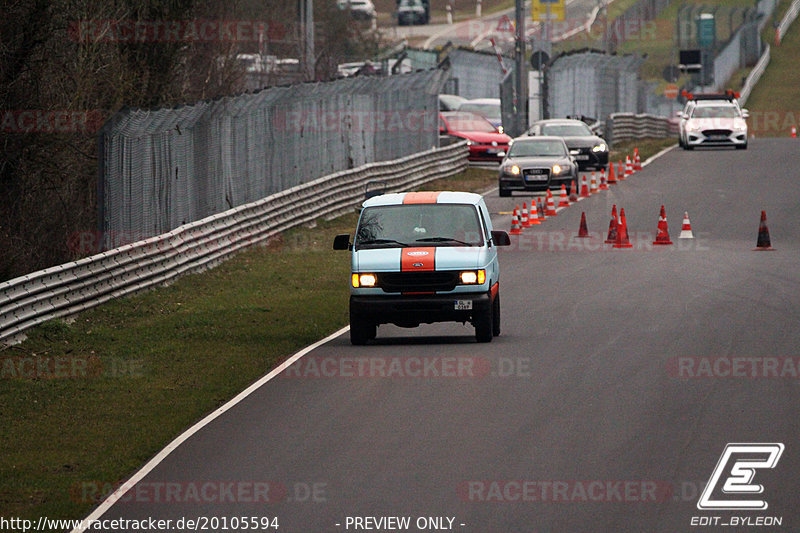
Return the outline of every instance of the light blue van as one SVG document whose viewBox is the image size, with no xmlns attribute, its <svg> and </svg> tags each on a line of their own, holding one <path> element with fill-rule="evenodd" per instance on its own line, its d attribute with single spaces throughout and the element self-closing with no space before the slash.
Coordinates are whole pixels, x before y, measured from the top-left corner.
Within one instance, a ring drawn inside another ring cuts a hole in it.
<svg viewBox="0 0 800 533">
<path fill-rule="evenodd" d="M 453 321 L 474 324 L 477 342 L 490 342 L 500 331 L 499 269 L 497 247 L 510 245 L 509 235 L 503 231 L 493 231 L 489 213 L 482 196 L 473 193 L 444 191 L 399 193 L 376 196 L 364 202 L 353 243 L 348 235 L 338 235 L 334 241 L 334 250 L 352 250 L 350 290 L 350 336 L 352 344 L 359 345 L 376 338 L 378 324 L 391 323 L 403 327 L 416 327 L 423 323 Z"/>
</svg>

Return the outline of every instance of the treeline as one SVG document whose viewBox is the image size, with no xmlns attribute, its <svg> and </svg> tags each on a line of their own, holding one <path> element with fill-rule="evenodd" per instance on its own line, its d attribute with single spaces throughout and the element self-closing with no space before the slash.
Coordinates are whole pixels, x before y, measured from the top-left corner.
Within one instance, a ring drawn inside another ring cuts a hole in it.
<svg viewBox="0 0 800 533">
<path fill-rule="evenodd" d="M 0 0 L 0 207 L 0 281 L 78 258 L 82 250 L 75 244 L 97 227 L 97 131 L 104 121 L 123 106 L 145 108 L 172 106 L 242 92 L 244 71 L 238 63 L 228 60 L 237 54 L 262 52 L 279 57 L 301 58 L 295 1 L 277 0 Z M 332 1 L 315 1 L 315 46 L 317 59 L 316 80 L 334 78 L 337 64 L 376 52 L 376 36 L 338 11 Z"/>
</svg>

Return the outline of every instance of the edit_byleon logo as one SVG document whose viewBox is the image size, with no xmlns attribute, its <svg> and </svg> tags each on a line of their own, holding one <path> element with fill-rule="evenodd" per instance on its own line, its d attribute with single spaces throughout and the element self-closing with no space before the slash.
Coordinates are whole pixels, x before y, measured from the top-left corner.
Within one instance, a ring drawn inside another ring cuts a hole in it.
<svg viewBox="0 0 800 533">
<path fill-rule="evenodd" d="M 775 468 L 784 450 L 784 443 L 728 443 L 725 448 L 716 466 L 697 503 L 697 508 L 701 510 L 764 510 L 768 508 L 768 502 L 762 499 L 756 499 L 751 497 L 764 493 L 764 486 L 753 482 L 757 470 Z"/>
</svg>

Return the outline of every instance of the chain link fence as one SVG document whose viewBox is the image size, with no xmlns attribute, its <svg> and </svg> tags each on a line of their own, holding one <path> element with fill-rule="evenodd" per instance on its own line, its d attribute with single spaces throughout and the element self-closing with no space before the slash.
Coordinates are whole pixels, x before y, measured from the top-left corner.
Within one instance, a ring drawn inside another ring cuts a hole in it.
<svg viewBox="0 0 800 533">
<path fill-rule="evenodd" d="M 499 60 L 495 53 L 477 52 L 459 49 L 452 49 L 447 56 L 450 66 L 450 87 L 456 92 L 452 93 L 469 99 L 482 98 L 500 98 L 500 84 L 505 76 Z M 513 59 L 503 58 L 507 69 L 511 70 L 513 66 Z"/>
<path fill-rule="evenodd" d="M 606 39 L 608 50 L 613 52 L 631 36 L 631 32 L 626 29 L 630 27 L 637 27 L 644 22 L 656 19 L 663 9 L 664 9 L 670 4 L 671 0 L 640 0 L 630 7 L 620 15 L 611 23 L 606 31 Z"/>
<path fill-rule="evenodd" d="M 563 55 L 555 59 L 548 72 L 548 106 L 549 116 L 555 118 L 571 115 L 580 115 L 594 117 L 603 120 L 611 114 L 618 112 L 637 113 L 639 105 L 639 68 L 643 62 L 643 58 L 633 55 L 625 56 L 609 55 L 592 51 Z"/>
<path fill-rule="evenodd" d="M 99 229 L 106 249 L 170 231 L 175 228 L 329 174 L 370 163 L 400 158 L 438 146 L 438 95 L 449 74 L 441 69 L 387 77 L 359 77 L 330 82 L 271 88 L 259 92 L 170 109 L 148 110 L 125 110 L 115 115 L 101 130 L 99 144 Z"/>
</svg>

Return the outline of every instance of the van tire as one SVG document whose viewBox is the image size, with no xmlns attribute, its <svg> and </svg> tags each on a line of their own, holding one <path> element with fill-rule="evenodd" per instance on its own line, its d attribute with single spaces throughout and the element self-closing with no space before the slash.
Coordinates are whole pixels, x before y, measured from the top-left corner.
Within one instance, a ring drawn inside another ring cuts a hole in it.
<svg viewBox="0 0 800 533">
<path fill-rule="evenodd" d="M 363 345 L 376 338 L 377 331 L 377 327 L 375 323 L 363 319 L 355 315 L 351 311 L 350 318 L 350 339 L 352 345 Z"/>
<path fill-rule="evenodd" d="M 492 324 L 492 328 L 493 336 L 499 336 L 501 333 L 501 327 L 500 304 L 500 296 L 498 291 L 496 296 L 492 305 L 493 310 L 492 313 L 493 317 Z"/>
<path fill-rule="evenodd" d="M 493 337 L 494 322 L 493 315 L 494 315 L 493 310 L 494 305 L 490 305 L 487 310 L 476 315 L 474 318 L 475 336 L 478 343 L 482 343 L 491 342 Z"/>
</svg>

